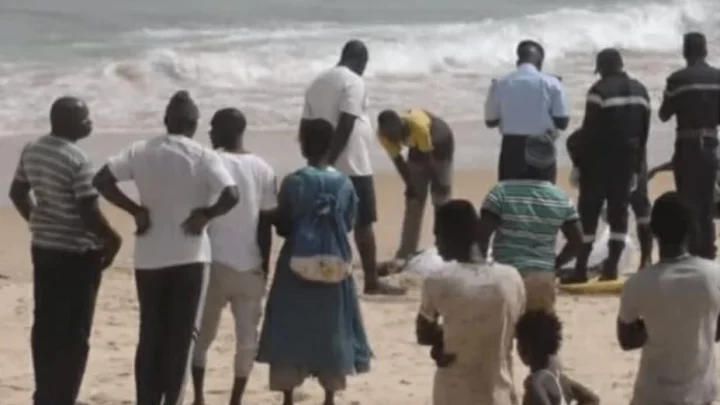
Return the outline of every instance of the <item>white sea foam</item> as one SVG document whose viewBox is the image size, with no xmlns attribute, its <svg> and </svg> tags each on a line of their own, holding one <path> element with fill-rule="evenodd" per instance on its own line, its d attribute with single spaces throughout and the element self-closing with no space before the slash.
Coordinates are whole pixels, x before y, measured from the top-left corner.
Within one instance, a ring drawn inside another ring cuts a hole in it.
<svg viewBox="0 0 720 405">
<path fill-rule="evenodd" d="M 514 45 L 523 38 L 535 38 L 545 45 L 548 56 L 547 68 L 564 77 L 576 104 L 581 103 L 581 95 L 592 80 L 591 70 L 594 52 L 604 47 L 615 46 L 624 49 L 630 70 L 657 93 L 663 77 L 678 64 L 677 57 L 682 34 L 689 30 L 703 30 L 711 41 L 720 39 L 720 3 L 716 0 L 679 0 L 670 2 L 656 2 L 627 7 L 619 5 L 591 9 L 569 8 L 518 18 L 491 20 L 460 24 L 374 25 L 359 26 L 317 23 L 288 27 L 205 29 L 148 29 L 126 33 L 108 42 L 75 44 L 77 48 L 105 51 L 67 65 L 55 63 L 12 65 L 0 65 L 0 134 L 34 131 L 45 127 L 45 111 L 54 97 L 67 93 L 80 95 L 91 103 L 97 128 L 109 131 L 128 131 L 156 127 L 164 104 L 169 95 L 178 88 L 188 88 L 201 102 L 206 118 L 214 108 L 233 104 L 245 110 L 253 126 L 287 127 L 293 125 L 299 112 L 303 88 L 315 74 L 336 62 L 341 44 L 348 38 L 364 39 L 370 48 L 371 58 L 367 73 L 374 107 L 420 105 L 439 111 L 450 118 L 479 118 L 479 106 L 490 78 L 509 68 L 514 60 Z"/>
</svg>

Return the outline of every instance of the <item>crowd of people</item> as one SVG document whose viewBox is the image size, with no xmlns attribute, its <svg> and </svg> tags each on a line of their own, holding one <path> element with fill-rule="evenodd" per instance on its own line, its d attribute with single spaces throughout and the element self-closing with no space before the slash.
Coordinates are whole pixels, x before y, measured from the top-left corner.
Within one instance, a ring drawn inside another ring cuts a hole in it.
<svg viewBox="0 0 720 405">
<path fill-rule="evenodd" d="M 272 167 L 242 146 L 247 120 L 238 108 L 219 109 L 210 120 L 210 149 L 194 139 L 201 117 L 189 92 L 179 90 L 168 102 L 164 118 L 166 134 L 134 142 L 112 157 L 97 172 L 77 142 L 91 134 L 92 124 L 86 103 L 76 97 L 57 98 L 50 110 L 51 133 L 29 142 L 22 151 L 10 192 L 11 201 L 31 226 L 35 308 L 31 342 L 35 381 L 34 405 L 75 405 L 84 373 L 96 299 L 103 270 L 111 266 L 123 240 L 99 208 L 99 195 L 132 217 L 136 225 L 134 261 L 141 329 L 135 360 L 136 400 L 137 405 L 181 405 L 186 376 L 191 369 L 195 405 L 202 405 L 207 352 L 216 335 L 221 311 L 229 303 L 235 322 L 236 346 L 230 405 L 240 405 L 254 362 L 269 364 L 269 389 L 283 393 L 283 405 L 293 405 L 293 391 L 309 377 L 317 378 L 325 393 L 324 405 L 334 405 L 335 393 L 346 388 L 346 376 L 369 371 L 373 355 L 360 311 L 349 236 L 352 231 L 364 273 L 364 294 L 401 295 L 406 291 L 380 279 L 395 261 L 408 260 L 418 249 L 421 220 L 429 193 L 434 207 L 434 243 L 445 264 L 424 280 L 416 326 L 417 343 L 431 347 L 430 354 L 437 366 L 433 394 L 433 405 L 519 404 L 511 367 L 513 344 L 531 373 L 525 381 L 523 404 L 595 404 L 600 400 L 593 392 L 565 374 L 558 358 L 563 330 L 556 312 L 556 269 L 576 258 L 575 272 L 561 282 L 575 283 L 588 281 L 587 261 L 601 209 L 607 205 L 611 235 L 608 258 L 600 271 L 600 280 L 616 280 L 627 229 L 629 205 L 635 210 L 642 250 L 641 270 L 627 280 L 620 301 L 617 327 L 619 344 L 623 350 L 643 349 L 632 404 L 710 404 L 716 395 L 714 344 L 720 337 L 720 268 L 714 260 L 713 195 L 717 165 L 717 128 L 720 121 L 720 71 L 706 64 L 706 39 L 701 33 L 688 33 L 683 41 L 687 66 L 669 77 L 659 118 L 677 117 L 677 142 L 672 164 L 678 191 L 665 193 L 651 205 L 647 192 L 646 148 L 650 119 L 650 100 L 644 85 L 624 72 L 620 51 L 606 48 L 597 55 L 598 81 L 589 89 L 583 126 L 568 138 L 568 149 L 579 179 L 578 210 L 557 181 L 556 144 L 559 133 L 569 127 L 568 103 L 560 78 L 541 71 L 545 52 L 538 42 L 526 40 L 517 45 L 518 69 L 493 82 L 487 96 L 485 121 L 503 135 L 497 182 L 477 210 L 471 202 L 450 196 L 455 139 L 448 123 L 420 107 L 403 113 L 387 109 L 378 115 L 376 133 L 367 113 L 368 96 L 362 76 L 368 62 L 368 48 L 359 40 L 346 42 L 338 64 L 321 73 L 308 87 L 298 131 L 301 152 L 308 164 L 285 177 L 279 187 Z M 395 259 L 378 266 L 373 228 L 377 214 L 369 145 L 376 135 L 407 186 L 401 240 Z M 271 276 L 273 230 L 285 240 Z M 129 198 L 118 184 L 133 181 L 139 198 Z M 561 231 L 568 242 L 556 256 L 555 241 Z M 652 264 L 653 235 L 658 240 L 659 260 Z M 262 316 L 267 281 L 272 282 Z"/>
</svg>

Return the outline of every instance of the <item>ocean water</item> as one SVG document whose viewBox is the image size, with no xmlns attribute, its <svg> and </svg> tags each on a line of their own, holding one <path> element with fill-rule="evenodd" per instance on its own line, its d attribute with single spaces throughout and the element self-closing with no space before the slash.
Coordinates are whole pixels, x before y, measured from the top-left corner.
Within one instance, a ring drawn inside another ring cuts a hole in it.
<svg viewBox="0 0 720 405">
<path fill-rule="evenodd" d="M 188 89 L 199 100 L 205 120 L 219 107 L 237 106 L 247 114 L 251 129 L 290 136 L 298 121 L 304 87 L 320 71 L 335 63 L 344 40 L 355 38 L 365 40 L 371 50 L 367 78 L 373 110 L 422 106 L 452 121 L 481 126 L 483 100 L 491 79 L 513 68 L 515 43 L 529 37 L 543 42 L 547 52 L 546 70 L 562 76 L 569 92 L 575 118 L 581 115 L 585 92 L 593 80 L 594 54 L 603 47 L 616 46 L 623 50 L 628 71 L 647 84 L 657 106 L 667 73 L 682 65 L 680 55 L 681 35 L 688 30 L 702 30 L 708 37 L 713 61 L 720 61 L 720 1 L 714 0 L 441 0 L 204 0 L 0 0 L 0 136 L 46 131 L 48 106 L 57 95 L 76 94 L 90 103 L 97 133 L 147 132 L 159 129 L 166 99 L 178 88 Z"/>
</svg>

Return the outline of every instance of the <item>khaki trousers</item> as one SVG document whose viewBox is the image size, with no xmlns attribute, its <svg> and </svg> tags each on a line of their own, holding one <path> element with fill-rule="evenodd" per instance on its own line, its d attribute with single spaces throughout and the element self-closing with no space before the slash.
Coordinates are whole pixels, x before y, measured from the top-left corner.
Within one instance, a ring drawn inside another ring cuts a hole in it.
<svg viewBox="0 0 720 405">
<path fill-rule="evenodd" d="M 417 199 L 405 199 L 405 208 L 400 241 L 400 245 L 396 254 L 396 259 L 405 259 L 417 253 L 422 227 L 423 218 L 428 195 L 430 194 L 433 206 L 436 208 L 451 199 L 451 192 L 445 193 L 441 193 L 436 190 L 437 186 L 431 177 L 425 165 L 411 161 L 407 162 L 411 180 L 419 194 Z M 452 183 L 452 172 L 453 164 L 451 160 L 435 162 L 439 175 L 439 181 L 450 187 Z"/>
<path fill-rule="evenodd" d="M 545 310 L 549 312 L 554 312 L 557 295 L 556 281 L 554 271 L 530 271 L 520 272 L 524 281 L 526 292 L 526 311 L 535 310 Z"/>
<path fill-rule="evenodd" d="M 262 313 L 262 301 L 265 291 L 265 280 L 262 270 L 258 268 L 248 271 L 239 271 L 220 263 L 215 262 L 211 264 L 210 276 L 203 316 L 193 360 L 193 366 L 205 368 L 208 350 L 217 335 L 221 313 L 225 306 L 229 304 L 235 323 L 236 346 L 234 364 L 235 377 L 248 377 L 253 367 L 257 353 L 258 341 L 258 326 Z"/>
</svg>

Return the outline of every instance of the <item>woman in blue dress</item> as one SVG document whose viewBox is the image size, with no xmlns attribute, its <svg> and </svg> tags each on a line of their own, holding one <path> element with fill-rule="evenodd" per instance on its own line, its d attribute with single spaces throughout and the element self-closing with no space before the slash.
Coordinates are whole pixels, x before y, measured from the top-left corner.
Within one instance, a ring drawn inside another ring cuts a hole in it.
<svg viewBox="0 0 720 405">
<path fill-rule="evenodd" d="M 325 391 L 324 405 L 334 405 L 334 392 L 345 389 L 347 375 L 366 372 L 370 369 L 371 352 L 363 325 L 354 279 L 351 274 L 351 250 L 348 240 L 354 222 L 357 198 L 350 179 L 324 162 L 333 134 L 332 125 L 323 119 L 304 122 L 300 135 L 301 150 L 309 165 L 285 177 L 279 193 L 277 232 L 286 239 L 276 266 L 276 270 L 266 306 L 265 317 L 259 345 L 258 362 L 270 364 L 270 390 L 284 392 L 284 405 L 293 405 L 293 391 L 308 377 L 316 377 Z M 321 273 L 325 274 L 327 259 L 335 271 L 335 279 L 319 280 L 302 273 L 296 263 L 314 260 Z M 338 267 L 347 272 L 338 276 Z M 344 263 L 348 266 L 337 266 L 337 262 Z"/>
</svg>

